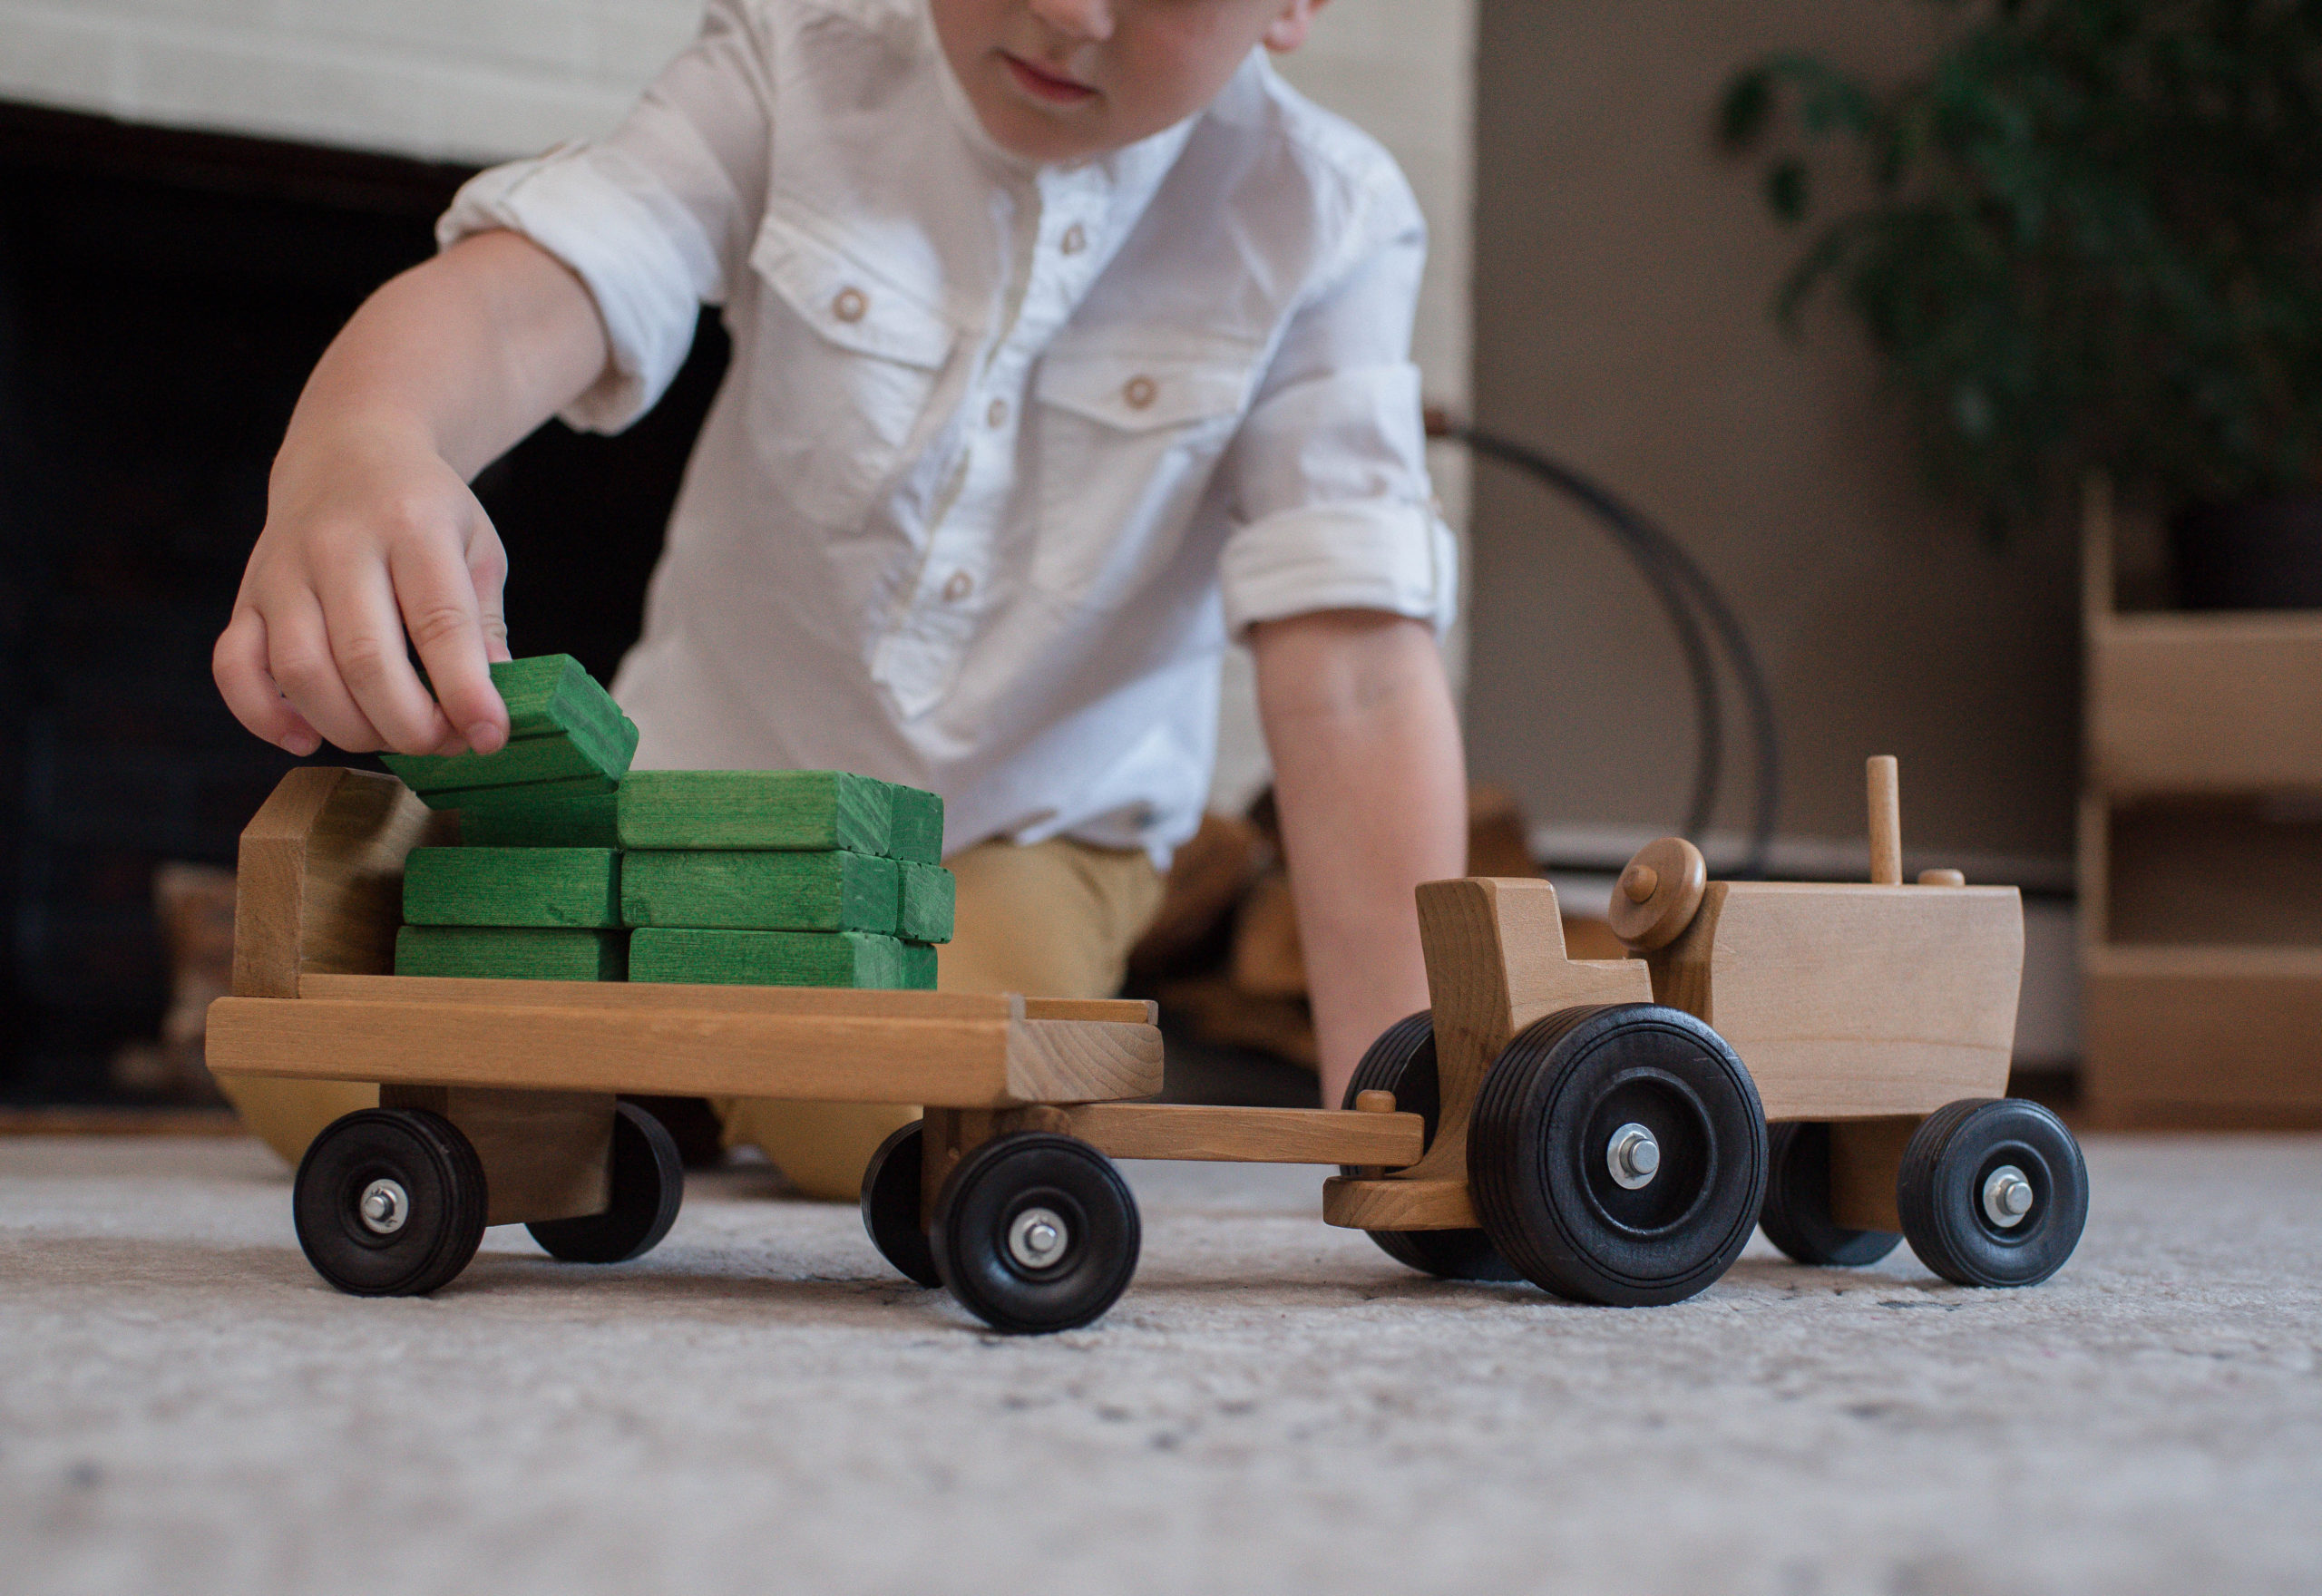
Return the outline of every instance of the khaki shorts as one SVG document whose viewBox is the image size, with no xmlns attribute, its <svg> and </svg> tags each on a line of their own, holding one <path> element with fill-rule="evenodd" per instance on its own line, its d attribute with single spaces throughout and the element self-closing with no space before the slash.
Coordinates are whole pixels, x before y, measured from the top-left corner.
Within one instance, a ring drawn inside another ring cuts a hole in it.
<svg viewBox="0 0 2322 1596">
<path fill-rule="evenodd" d="M 1129 951 L 1160 907 L 1163 880 L 1143 851 L 1108 850 L 1061 838 L 1030 845 L 988 842 L 947 860 L 958 883 L 954 939 L 938 951 L 940 990 L 1068 998 L 1108 998 L 1119 991 Z M 804 1196 L 854 1201 L 870 1156 L 889 1134 L 920 1116 L 917 1106 L 716 1099 L 727 1145 L 758 1146 Z"/>
<path fill-rule="evenodd" d="M 958 883 L 954 940 L 939 950 L 939 987 L 946 991 L 1099 998 L 1117 992 L 1129 950 L 1160 906 L 1163 881 L 1143 852 L 1110 850 L 1061 839 L 1029 845 L 988 842 L 947 860 Z M 759 1146 L 804 1195 L 841 1200 L 855 1199 L 868 1157 L 890 1132 L 919 1116 L 916 1107 L 733 1098 L 716 1100 L 727 1144 Z M 314 1136 L 340 1114 L 377 1105 L 374 1085 L 245 1078 L 220 1082 L 250 1129 L 295 1166 Z"/>
</svg>

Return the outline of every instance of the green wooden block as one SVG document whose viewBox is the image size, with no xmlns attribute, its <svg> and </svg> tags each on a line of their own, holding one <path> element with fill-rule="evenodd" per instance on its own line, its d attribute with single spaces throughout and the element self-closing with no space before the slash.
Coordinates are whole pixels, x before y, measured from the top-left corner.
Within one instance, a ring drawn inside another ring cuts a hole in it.
<svg viewBox="0 0 2322 1596">
<path fill-rule="evenodd" d="M 626 848 L 649 850 L 847 851 L 870 855 L 885 854 L 891 836 L 893 806 L 885 783 L 840 772 L 691 771 L 632 772 L 621 783 L 619 806 L 620 841 Z"/>
<path fill-rule="evenodd" d="M 382 762 L 435 807 L 457 807 L 433 795 L 463 790 L 593 777 L 610 783 L 625 774 L 639 740 L 638 731 L 600 686 L 569 656 L 556 655 L 494 664 L 489 668 L 511 715 L 511 742 L 495 754 L 445 756 L 382 754 Z"/>
<path fill-rule="evenodd" d="M 887 937 L 851 932 L 832 933 L 650 928 L 632 932 L 629 951 L 629 979 L 643 982 L 895 988 L 905 986 L 903 944 Z"/>
<path fill-rule="evenodd" d="M 382 753 L 381 761 L 434 808 L 458 808 L 468 792 L 541 783 L 592 783 L 600 793 L 611 793 L 627 767 L 628 751 L 608 748 L 561 733 L 512 742 L 490 755 L 468 753 L 452 756 L 415 756 Z"/>
<path fill-rule="evenodd" d="M 938 984 L 938 956 L 935 947 L 919 943 L 903 942 L 901 950 L 902 978 L 897 985 L 905 989 L 935 990 Z"/>
<path fill-rule="evenodd" d="M 496 663 L 490 667 L 493 680 L 510 713 L 512 739 L 533 737 L 568 731 L 586 734 L 611 746 L 625 742 L 632 754 L 638 737 L 634 727 L 607 691 L 570 655 L 552 655 Z"/>
<path fill-rule="evenodd" d="M 894 934 L 901 899 L 896 861 L 852 852 L 710 852 L 630 851 L 624 858 L 621 890 L 623 920 L 632 926 Z"/>
<path fill-rule="evenodd" d="M 395 969 L 397 975 L 618 982 L 625 978 L 628 933 L 620 930 L 526 928 L 405 926 L 398 931 Z"/>
<path fill-rule="evenodd" d="M 896 934 L 908 941 L 922 943 L 947 943 L 952 938 L 956 887 L 952 872 L 940 865 L 906 861 L 899 864 L 901 892 Z"/>
<path fill-rule="evenodd" d="M 469 790 L 457 794 L 462 843 L 469 846 L 500 848 L 615 848 L 618 842 L 617 795 L 593 776 L 579 782 L 538 783 L 513 787 Z"/>
<path fill-rule="evenodd" d="M 464 846 L 417 848 L 406 858 L 404 882 L 404 920 L 407 924 L 426 926 L 608 928 L 620 926 L 620 856 L 614 850 L 578 848 L 502 848 Z"/>
<path fill-rule="evenodd" d="M 939 863 L 942 856 L 944 811 L 943 799 L 934 793 L 902 785 L 891 786 L 893 804 L 892 836 L 888 852 L 893 858 L 926 864 Z"/>
</svg>

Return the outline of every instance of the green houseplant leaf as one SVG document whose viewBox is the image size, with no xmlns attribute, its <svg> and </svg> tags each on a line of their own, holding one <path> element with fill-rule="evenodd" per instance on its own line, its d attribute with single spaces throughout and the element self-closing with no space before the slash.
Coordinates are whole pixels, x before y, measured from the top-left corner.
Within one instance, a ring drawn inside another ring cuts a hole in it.
<svg viewBox="0 0 2322 1596">
<path fill-rule="evenodd" d="M 2162 504 L 2254 496 L 2312 486 L 2322 440 L 2322 0 L 1930 0 L 1961 15 L 1937 58 L 1903 83 L 1873 85 L 1808 54 L 1772 54 L 1733 74 L 1717 110 L 1724 146 L 1762 160 L 1765 200 L 1777 219 L 1812 229 L 1804 253 L 1775 294 L 1775 314 L 1793 326 L 1808 303 L 1827 293 L 1849 307 L 1912 406 L 1931 475 L 1968 500 L 1995 530 L 2036 520 L 2089 469 L 2102 469 Z M 1822 166 L 1842 157 L 1856 163 L 1868 199 L 1846 214 L 1817 218 Z"/>
</svg>

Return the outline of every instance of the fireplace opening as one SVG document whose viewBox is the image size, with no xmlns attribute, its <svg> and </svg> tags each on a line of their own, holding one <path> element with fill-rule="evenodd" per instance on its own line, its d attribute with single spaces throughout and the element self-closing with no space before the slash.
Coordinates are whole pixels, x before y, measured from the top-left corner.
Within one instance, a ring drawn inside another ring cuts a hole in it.
<svg viewBox="0 0 2322 1596">
<path fill-rule="evenodd" d="M 118 1066 L 125 1049 L 156 1036 L 171 993 L 171 966 L 154 906 L 155 874 L 170 863 L 231 867 L 239 830 L 293 760 L 243 732 L 216 696 L 208 660 L 264 515 L 268 467 L 307 372 L 370 289 L 433 252 L 432 225 L 470 169 L 244 138 L 159 130 L 27 107 L 0 106 L 0 892 L 10 936 L 0 968 L 0 1100 L 19 1104 L 136 1101 Z M 520 651 L 571 653 L 606 679 L 639 628 L 643 591 L 684 463 L 727 358 L 723 329 L 707 314 L 690 361 L 663 404 L 620 438 L 580 436 L 552 422 L 483 474 L 476 487 L 510 552 L 507 618 Z M 317 761 L 376 766 L 326 747 Z"/>
</svg>

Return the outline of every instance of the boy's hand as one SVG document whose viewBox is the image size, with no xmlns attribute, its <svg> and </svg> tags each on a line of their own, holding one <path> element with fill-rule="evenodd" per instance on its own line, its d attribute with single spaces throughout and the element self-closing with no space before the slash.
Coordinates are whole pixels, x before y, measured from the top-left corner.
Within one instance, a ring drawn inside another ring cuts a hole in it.
<svg viewBox="0 0 2322 1596">
<path fill-rule="evenodd" d="M 386 749 L 414 754 L 495 751 L 508 737 L 507 712 L 488 675 L 488 662 L 510 658 L 501 601 L 507 564 L 502 544 L 476 497 L 423 437 L 358 419 L 333 427 L 295 429 L 274 469 L 268 517 L 212 661 L 216 680 L 229 707 L 251 732 L 304 757 L 325 739 L 351 753 Z M 405 633 L 418 650 L 434 697 L 407 658 Z"/>
<path fill-rule="evenodd" d="M 362 307 L 325 355 L 300 399 L 269 481 L 268 514 L 212 662 L 217 686 L 249 730 L 304 757 L 327 739 L 347 751 L 495 752 L 508 739 L 508 711 L 489 678 L 488 663 L 509 658 L 501 600 L 507 564 L 502 544 L 466 481 L 597 380 L 610 359 L 604 327 L 587 289 L 561 263 L 513 232 L 475 235 L 386 285 Z M 405 636 L 416 647 L 427 684 L 409 662 Z"/>
</svg>

